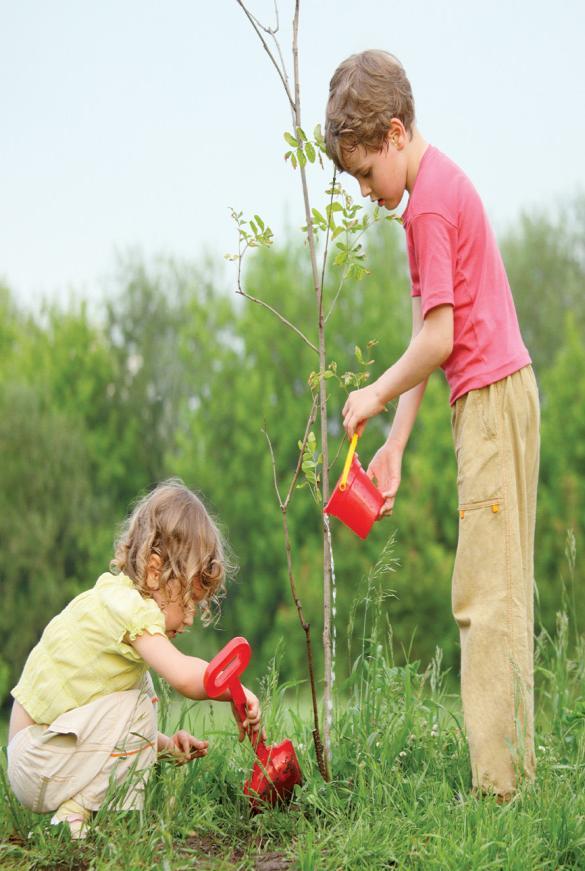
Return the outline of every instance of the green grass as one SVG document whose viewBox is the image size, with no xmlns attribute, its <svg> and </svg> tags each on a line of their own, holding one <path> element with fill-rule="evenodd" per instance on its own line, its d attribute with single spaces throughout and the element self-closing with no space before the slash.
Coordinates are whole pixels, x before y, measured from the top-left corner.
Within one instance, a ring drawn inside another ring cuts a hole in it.
<svg viewBox="0 0 585 871">
<path fill-rule="evenodd" d="M 325 785 L 315 767 L 310 721 L 301 688 L 279 687 L 275 665 L 268 671 L 263 688 L 266 727 L 270 742 L 292 737 L 306 778 L 290 807 L 252 815 L 241 789 L 253 763 L 250 745 L 239 745 L 225 705 L 162 703 L 162 717 L 210 739 L 209 756 L 183 768 L 161 765 L 150 780 L 144 814 L 119 814 L 102 810 L 96 817 L 87 843 L 77 844 L 47 828 L 48 819 L 24 811 L 0 785 L 0 868 L 5 869 L 255 869 L 274 871 L 281 869 L 468 869 L 472 870 L 585 869 L 585 639 L 571 639 L 568 617 L 561 613 L 555 635 L 540 634 L 537 643 L 537 738 L 538 776 L 535 785 L 524 785 L 511 803 L 499 806 L 491 797 L 474 797 L 470 792 L 469 764 L 457 699 L 446 692 L 440 652 L 424 672 L 416 662 L 400 668 L 393 663 L 388 627 L 379 625 L 379 586 L 372 575 L 365 597 L 353 612 L 352 633 L 359 623 L 359 637 L 352 674 L 341 686 L 333 726 L 333 781 Z"/>
</svg>

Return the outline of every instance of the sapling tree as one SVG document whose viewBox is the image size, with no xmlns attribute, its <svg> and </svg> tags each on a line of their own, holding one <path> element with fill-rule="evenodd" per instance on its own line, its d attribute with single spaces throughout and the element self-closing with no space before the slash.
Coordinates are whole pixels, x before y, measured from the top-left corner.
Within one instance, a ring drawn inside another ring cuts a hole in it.
<svg viewBox="0 0 585 871">
<path fill-rule="evenodd" d="M 327 359 L 326 342 L 327 324 L 347 279 L 360 280 L 368 275 L 363 237 L 368 228 L 383 219 L 379 206 L 367 213 L 341 186 L 332 163 L 328 158 L 320 124 L 315 125 L 312 136 L 307 136 L 302 123 L 298 43 L 300 0 L 295 0 L 292 28 L 292 82 L 279 41 L 279 11 L 275 2 L 275 26 L 263 25 L 241 0 L 236 0 L 251 24 L 279 77 L 291 112 L 292 129 L 283 133 L 286 145 L 285 162 L 299 177 L 304 209 L 304 233 L 309 254 L 314 295 L 312 304 L 315 310 L 315 341 L 261 297 L 261 290 L 253 292 L 244 287 L 243 264 L 246 255 L 253 249 L 270 247 L 273 242 L 273 231 L 258 214 L 245 218 L 243 211 L 231 210 L 238 234 L 238 251 L 225 257 L 237 264 L 237 293 L 268 310 L 315 353 L 315 368 L 307 376 L 309 410 L 303 438 L 298 441 L 299 456 L 285 496 L 281 494 L 277 464 L 267 428 L 263 429 L 271 455 L 275 489 L 282 516 L 290 588 L 305 636 L 314 721 L 313 735 L 319 769 L 324 779 L 329 780 L 331 756 L 331 729 L 333 706 L 332 631 L 332 553 L 328 521 L 322 510 L 330 495 L 329 472 L 331 468 L 328 432 L 328 382 L 336 383 L 345 391 L 361 386 L 369 379 L 370 352 L 375 342 L 368 343 L 367 353 L 355 347 L 356 371 L 339 372 L 336 361 Z M 310 628 L 296 587 L 287 517 L 287 511 L 294 493 L 304 486 L 321 510 L 323 538 L 323 639 L 324 673 L 323 707 L 324 711 L 323 734 L 321 738 Z M 319 209 L 311 204 L 307 173 L 314 170 L 331 174 L 324 188 L 325 203 Z M 326 271 L 330 258 L 336 270 L 331 277 Z M 317 421 L 321 443 L 312 428 Z M 387 215 L 385 220 L 395 220 L 397 216 Z"/>
</svg>

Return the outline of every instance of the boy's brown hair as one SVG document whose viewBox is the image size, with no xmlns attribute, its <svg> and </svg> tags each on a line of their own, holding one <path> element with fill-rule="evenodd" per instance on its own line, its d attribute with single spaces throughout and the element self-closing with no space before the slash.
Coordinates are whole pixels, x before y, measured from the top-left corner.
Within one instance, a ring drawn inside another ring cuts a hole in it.
<svg viewBox="0 0 585 871">
<path fill-rule="evenodd" d="M 225 592 L 226 573 L 234 570 L 227 560 L 225 546 L 218 528 L 199 498 L 178 479 L 171 479 L 160 484 L 138 502 L 124 524 L 115 545 L 115 555 L 110 567 L 115 571 L 122 572 L 132 580 L 143 597 L 151 598 L 151 591 L 147 583 L 149 560 L 154 553 L 160 560 L 159 589 L 166 592 L 168 582 L 172 579 L 179 579 L 184 609 L 193 612 L 193 588 L 201 595 L 198 604 L 204 626 L 212 620 L 211 604 L 217 605 Z"/>
<path fill-rule="evenodd" d="M 344 170 L 343 155 L 361 145 L 370 150 L 381 150 L 393 117 L 402 121 L 407 132 L 411 133 L 415 115 L 412 90 L 404 69 L 398 59 L 389 53 L 381 50 L 368 50 L 350 56 L 339 65 L 331 80 L 326 114 L 325 139 L 328 154 L 340 171 Z"/>
</svg>

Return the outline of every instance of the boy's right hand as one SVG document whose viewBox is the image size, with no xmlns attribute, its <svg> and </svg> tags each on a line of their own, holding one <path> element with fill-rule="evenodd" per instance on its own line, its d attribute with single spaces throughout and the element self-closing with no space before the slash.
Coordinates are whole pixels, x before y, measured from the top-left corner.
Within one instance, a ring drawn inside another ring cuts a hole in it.
<svg viewBox="0 0 585 871">
<path fill-rule="evenodd" d="M 385 501 L 380 510 L 378 519 L 392 514 L 396 495 L 401 481 L 401 466 L 404 447 L 392 439 L 388 439 L 379 449 L 368 466 L 367 473 L 371 480 L 375 480 L 377 486 L 384 497 Z"/>
</svg>

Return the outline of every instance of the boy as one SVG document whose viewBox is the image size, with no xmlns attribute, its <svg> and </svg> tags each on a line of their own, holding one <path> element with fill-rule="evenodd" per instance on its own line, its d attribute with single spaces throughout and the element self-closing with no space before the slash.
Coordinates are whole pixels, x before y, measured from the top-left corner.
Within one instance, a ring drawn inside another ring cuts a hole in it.
<svg viewBox="0 0 585 871">
<path fill-rule="evenodd" d="M 452 610 L 460 630 L 462 699 L 475 790 L 493 793 L 503 802 L 513 795 L 521 776 L 534 779 L 533 716 L 533 548 L 539 454 L 539 408 L 537 388 L 528 353 L 522 341 L 510 288 L 498 248 L 477 192 L 462 171 L 436 148 L 427 144 L 414 123 L 414 100 L 404 69 L 396 58 L 384 51 L 367 51 L 344 60 L 331 79 L 325 133 L 328 152 L 340 171 L 346 171 L 357 179 L 362 195 L 390 210 L 398 206 L 406 190 L 410 197 L 403 216 L 412 285 L 412 337 L 406 352 L 372 384 L 350 393 L 343 409 L 344 428 L 350 437 L 392 400 L 400 397 L 388 439 L 377 452 L 368 470 L 386 498 L 380 516 L 391 514 L 400 481 L 401 461 L 430 373 L 440 365 L 449 383 L 453 433 L 458 469 L 459 536 L 452 583 Z"/>
</svg>

